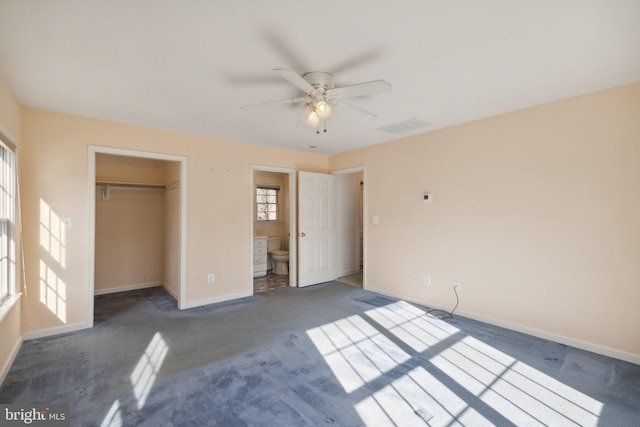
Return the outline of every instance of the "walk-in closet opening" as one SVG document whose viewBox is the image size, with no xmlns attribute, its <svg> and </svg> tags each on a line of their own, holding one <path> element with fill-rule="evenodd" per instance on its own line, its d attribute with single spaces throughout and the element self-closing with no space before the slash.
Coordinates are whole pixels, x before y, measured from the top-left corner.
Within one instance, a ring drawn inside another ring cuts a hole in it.
<svg viewBox="0 0 640 427">
<path fill-rule="evenodd" d="M 165 156 L 144 157 L 138 153 L 131 155 L 98 151 L 94 153 L 95 196 L 93 232 L 94 239 L 93 284 L 90 303 L 93 307 L 93 296 L 125 291 L 161 286 L 176 299 L 177 305 L 181 307 L 183 259 L 183 226 L 182 222 L 183 161 L 162 158 Z"/>
</svg>

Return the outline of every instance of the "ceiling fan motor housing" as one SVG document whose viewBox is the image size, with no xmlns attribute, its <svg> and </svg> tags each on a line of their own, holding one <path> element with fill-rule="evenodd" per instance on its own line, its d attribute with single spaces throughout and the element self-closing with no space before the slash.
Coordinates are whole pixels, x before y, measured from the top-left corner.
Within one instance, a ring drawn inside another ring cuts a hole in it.
<svg viewBox="0 0 640 427">
<path fill-rule="evenodd" d="M 324 92 L 330 89 L 333 89 L 335 84 L 335 79 L 333 75 L 329 73 L 325 72 L 309 72 L 302 75 L 302 78 L 306 81 L 313 87 L 319 91 Z"/>
</svg>

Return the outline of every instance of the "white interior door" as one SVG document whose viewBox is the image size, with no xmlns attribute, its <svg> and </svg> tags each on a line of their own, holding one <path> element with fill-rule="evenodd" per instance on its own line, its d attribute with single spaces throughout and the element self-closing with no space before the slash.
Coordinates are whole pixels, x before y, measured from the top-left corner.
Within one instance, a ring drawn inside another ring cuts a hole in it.
<svg viewBox="0 0 640 427">
<path fill-rule="evenodd" d="M 299 172 L 298 200 L 299 206 L 298 250 L 299 270 L 299 286 L 306 286 L 333 280 L 336 278 L 335 268 L 334 219 L 334 179 L 333 175 L 305 172 Z"/>
</svg>

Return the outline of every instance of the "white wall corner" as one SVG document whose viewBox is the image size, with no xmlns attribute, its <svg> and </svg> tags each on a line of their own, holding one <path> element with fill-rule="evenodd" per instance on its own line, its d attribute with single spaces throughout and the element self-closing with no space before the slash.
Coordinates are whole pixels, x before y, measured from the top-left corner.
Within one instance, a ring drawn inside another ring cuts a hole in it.
<svg viewBox="0 0 640 427">
<path fill-rule="evenodd" d="M 102 295 L 120 292 L 150 288 L 155 287 L 162 286 L 166 289 L 168 289 L 163 283 L 159 282 L 148 282 L 150 283 L 145 283 L 126 285 L 112 288 L 100 289 L 94 289 L 94 295 Z"/>
<path fill-rule="evenodd" d="M 182 307 L 179 309 L 187 309 L 194 308 L 206 305 L 224 302 L 236 299 L 249 297 L 254 294 L 251 292 L 240 292 L 242 293 L 229 294 L 221 297 L 217 297 L 204 299 L 188 302 Z"/>
<path fill-rule="evenodd" d="M 15 360 L 23 342 L 23 337 L 21 336 L 16 342 L 14 346 L 11 351 L 10 356 L 3 366 L 0 372 L 0 384 L 3 384 L 7 376 L 12 365 Z"/>
<path fill-rule="evenodd" d="M 81 322 L 72 324 L 38 330 L 24 333 L 23 336 L 23 340 L 25 341 L 53 336 L 76 331 L 93 327 L 93 322 Z"/>
<path fill-rule="evenodd" d="M 167 285 L 164 282 L 160 284 L 168 294 L 169 294 L 177 301 L 179 301 L 179 295 Z"/>
</svg>

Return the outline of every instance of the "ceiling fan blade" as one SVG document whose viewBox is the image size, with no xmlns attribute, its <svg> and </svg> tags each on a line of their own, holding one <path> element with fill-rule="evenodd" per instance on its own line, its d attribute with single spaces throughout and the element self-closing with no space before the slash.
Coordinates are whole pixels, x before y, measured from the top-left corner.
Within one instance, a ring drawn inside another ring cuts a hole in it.
<svg viewBox="0 0 640 427">
<path fill-rule="evenodd" d="M 374 81 L 363 83 L 327 90 L 326 95 L 332 98 L 338 98 L 342 99 L 388 92 L 391 90 L 391 85 L 383 79 Z"/>
<path fill-rule="evenodd" d="M 277 68 L 273 70 L 279 74 L 279 75 L 304 92 L 308 94 L 315 90 L 314 88 L 296 72 L 288 69 Z"/>
<path fill-rule="evenodd" d="M 377 116 L 367 111 L 339 99 L 332 99 L 330 102 L 335 112 L 340 113 L 344 113 L 352 116 L 364 121 L 371 122 L 376 122 Z"/>
<path fill-rule="evenodd" d="M 280 100 L 261 103 L 241 106 L 241 110 L 247 110 L 254 109 L 280 104 L 294 103 L 303 102 L 307 102 L 310 98 L 307 96 L 302 96 L 300 97 Z"/>
</svg>

